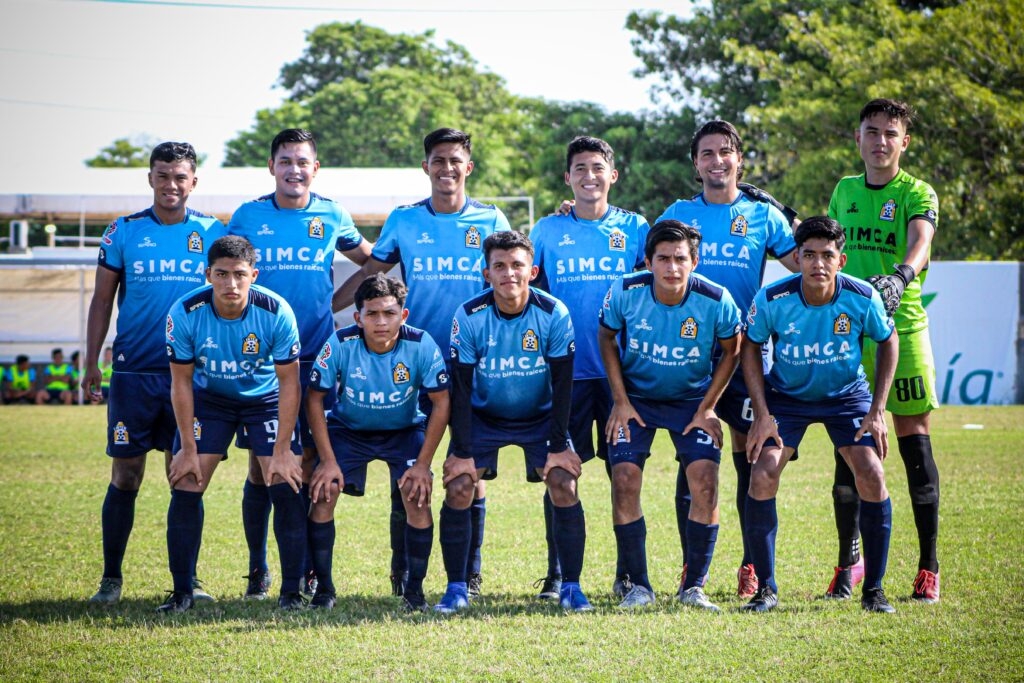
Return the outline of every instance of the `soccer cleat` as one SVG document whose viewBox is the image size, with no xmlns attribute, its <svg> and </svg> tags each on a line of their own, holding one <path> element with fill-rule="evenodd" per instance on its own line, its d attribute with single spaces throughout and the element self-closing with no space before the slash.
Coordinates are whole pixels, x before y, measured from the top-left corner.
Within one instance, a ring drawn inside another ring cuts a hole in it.
<svg viewBox="0 0 1024 683">
<path fill-rule="evenodd" d="M 434 611 L 444 614 L 451 614 L 469 607 L 469 600 L 467 584 L 459 582 L 452 582 L 447 585 L 446 591 L 439 603 L 434 606 Z"/>
<path fill-rule="evenodd" d="M 299 592 L 288 592 L 280 594 L 278 601 L 278 606 L 281 610 L 288 611 L 295 611 L 305 609 L 305 602 L 301 593 Z"/>
<path fill-rule="evenodd" d="M 198 578 L 193 577 L 192 584 L 192 595 L 194 601 L 201 601 L 214 602 L 217 600 L 205 590 L 201 582 Z"/>
<path fill-rule="evenodd" d="M 882 589 L 883 588 L 868 588 L 864 589 L 861 601 L 861 605 L 864 610 L 869 612 L 884 613 L 895 613 L 895 609 L 888 601 Z"/>
<path fill-rule="evenodd" d="M 406 586 L 408 579 L 408 571 L 396 574 L 392 573 L 390 576 L 391 590 L 393 596 L 400 597 L 404 595 Z"/>
<path fill-rule="evenodd" d="M 834 576 L 826 591 L 825 596 L 826 599 L 846 600 L 852 597 L 852 588 L 862 582 L 864 575 L 864 561 L 862 555 L 855 564 L 845 567 L 836 567 Z"/>
<path fill-rule="evenodd" d="M 741 606 L 739 610 L 753 612 L 766 612 L 774 610 L 778 603 L 778 597 L 774 590 L 769 586 L 761 586 L 752 599 L 747 603 Z"/>
<path fill-rule="evenodd" d="M 307 599 L 311 599 L 316 593 L 318 582 L 315 570 L 311 569 L 305 573 L 301 583 L 301 592 Z"/>
<path fill-rule="evenodd" d="M 628 574 L 617 576 L 613 583 L 612 589 L 613 595 L 621 599 L 626 596 L 633 586 Z"/>
<path fill-rule="evenodd" d="M 251 573 L 243 578 L 248 579 L 247 589 L 244 595 L 244 600 L 264 600 L 268 597 L 268 593 L 272 580 L 269 570 L 257 569 L 252 569 Z"/>
<path fill-rule="evenodd" d="M 534 581 L 533 588 L 540 588 L 537 598 L 541 600 L 556 600 L 560 599 L 560 592 L 562 588 L 562 577 L 559 575 L 550 575 Z"/>
<path fill-rule="evenodd" d="M 586 612 L 594 609 L 580 588 L 579 583 L 571 582 L 562 583 L 559 581 L 560 586 L 559 591 L 559 606 L 564 609 L 576 612 Z"/>
<path fill-rule="evenodd" d="M 687 606 L 696 607 L 712 612 L 717 613 L 721 611 L 719 607 L 710 602 L 700 586 L 694 586 L 684 591 L 680 591 L 677 597 L 680 603 Z"/>
<path fill-rule="evenodd" d="M 741 565 L 737 572 L 738 583 L 737 596 L 743 599 L 748 599 L 752 597 L 756 594 L 758 587 L 758 581 L 753 564 Z"/>
<path fill-rule="evenodd" d="M 406 612 L 410 613 L 427 612 L 429 607 L 422 593 L 418 593 L 405 592 L 402 597 L 402 609 Z"/>
<path fill-rule="evenodd" d="M 333 592 L 322 590 L 317 590 L 317 591 L 309 602 L 309 607 L 312 609 L 323 609 L 328 610 L 333 609 L 336 604 L 336 594 Z"/>
<path fill-rule="evenodd" d="M 90 603 L 105 604 L 109 605 L 118 603 L 121 596 L 123 578 L 115 578 L 105 577 L 101 579 L 98 590 L 89 600 Z"/>
<path fill-rule="evenodd" d="M 915 579 L 913 592 L 911 598 L 916 601 L 926 604 L 933 604 L 939 602 L 940 590 L 940 582 L 938 572 L 932 572 L 922 568 Z"/>
<path fill-rule="evenodd" d="M 473 573 L 468 576 L 467 586 L 468 598 L 474 598 L 479 597 L 481 593 L 482 583 L 482 575 L 479 573 Z"/>
<path fill-rule="evenodd" d="M 183 592 L 169 592 L 167 598 L 164 603 L 157 607 L 156 611 L 163 614 L 182 613 L 192 608 L 194 603 L 193 596 Z"/>
<path fill-rule="evenodd" d="M 651 590 L 644 586 L 635 583 L 626 594 L 618 606 L 621 609 L 631 609 L 643 607 L 653 604 L 655 601 L 655 594 Z"/>
</svg>

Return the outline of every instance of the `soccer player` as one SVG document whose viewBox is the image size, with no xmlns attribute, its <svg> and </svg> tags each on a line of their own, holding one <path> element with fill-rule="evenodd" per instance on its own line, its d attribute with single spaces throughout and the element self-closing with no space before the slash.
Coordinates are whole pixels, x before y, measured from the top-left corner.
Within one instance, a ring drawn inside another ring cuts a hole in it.
<svg viewBox="0 0 1024 683">
<path fill-rule="evenodd" d="M 492 288 L 459 305 L 451 324 L 452 388 L 451 444 L 442 472 L 446 493 L 440 516 L 440 543 L 448 582 L 446 591 L 434 610 L 448 614 L 468 607 L 467 565 L 472 524 L 470 508 L 476 479 L 496 474 L 498 449 L 512 444 L 523 448 L 528 468 L 545 481 L 554 507 L 554 536 L 563 578 L 559 596 L 560 607 L 577 612 L 593 609 L 580 587 L 586 535 L 584 513 L 576 487 L 582 464 L 567 435 L 573 377 L 574 336 L 569 312 L 560 301 L 528 285 L 537 275 L 531 240 L 519 232 L 503 231 L 493 234 L 484 241 L 485 277 Z"/>
<path fill-rule="evenodd" d="M 268 289 L 253 284 L 258 274 L 256 249 L 244 238 L 230 234 L 215 241 L 210 247 L 206 274 L 209 284 L 187 294 L 173 304 L 166 318 L 165 336 L 172 377 L 171 395 L 177 427 L 174 453 L 167 475 L 172 488 L 167 517 L 167 545 L 174 590 L 157 610 L 164 613 L 185 612 L 193 606 L 192 573 L 204 522 L 200 501 L 239 427 L 244 424 L 273 501 L 275 534 L 278 544 L 282 575 L 279 607 L 288 611 L 303 608 L 300 587 L 306 543 L 306 505 L 300 492 L 302 482 L 301 449 L 295 435 L 301 388 L 299 381 L 299 332 L 293 312 L 285 300 Z"/>
<path fill-rule="evenodd" d="M 887 407 L 892 416 L 900 455 L 905 465 L 920 551 L 918 569 L 911 597 L 919 602 L 932 603 L 939 601 L 939 566 L 936 553 L 939 503 L 939 477 L 930 440 L 930 412 L 939 406 L 935 386 L 935 370 L 922 294 L 929 263 L 931 243 L 938 224 L 938 199 L 931 186 L 900 169 L 901 155 L 909 146 L 912 110 L 905 103 L 889 99 L 874 99 L 863 107 L 854 137 L 865 167 L 864 174 L 842 178 L 833 191 L 827 214 L 843 225 L 848 240 L 846 273 L 871 281 L 881 293 L 888 312 L 893 315 L 899 340 L 900 354 Z M 837 454 L 833 495 L 840 546 L 838 564 L 826 595 L 833 598 L 848 598 L 863 572 L 863 562 L 859 556 L 857 516 L 858 496 L 851 470 Z M 870 379 L 874 345 L 865 339 L 865 368 Z"/>
<path fill-rule="evenodd" d="M 562 301 L 569 310 L 577 340 L 575 356 L 570 434 L 575 450 L 584 463 L 596 455 L 607 462 L 607 446 L 602 435 L 595 442 L 593 434 L 595 422 L 598 434 L 603 435 L 612 404 L 611 395 L 598 347 L 598 313 L 610 285 L 618 277 L 644 267 L 643 247 L 649 226 L 643 216 L 609 205 L 609 191 L 618 178 L 613 149 L 605 140 L 581 135 L 570 142 L 567 149 L 564 179 L 575 197 L 569 212 L 543 217 L 530 232 L 539 273 L 534 285 Z M 540 581 L 539 599 L 558 600 L 561 574 L 553 541 L 553 512 L 550 497 L 545 491 L 544 503 L 548 557 L 547 575 Z M 628 589 L 621 554 L 618 563 L 614 590 L 622 597 Z"/>
<path fill-rule="evenodd" d="M 703 191 L 693 198 L 677 200 L 657 220 L 674 219 L 695 227 L 701 232 L 703 240 L 697 273 L 728 289 L 740 309 L 746 311 L 760 285 L 768 255 L 774 256 L 792 272 L 797 268 L 787 256 L 795 249 L 790 223 L 797 215 L 756 187 L 740 183 L 744 172 L 742 139 L 733 124 L 716 119 L 703 125 L 694 135 L 690 148 L 691 160 Z M 744 515 L 743 507 L 749 485 L 750 467 L 745 454 L 746 436 L 753 416 L 741 372 L 736 372 L 718 403 L 719 416 L 729 427 L 733 462 L 737 475 L 736 506 L 742 532 Z M 681 468 L 677 488 L 676 504 L 684 562 L 687 552 L 686 521 L 691 500 L 686 478 Z M 744 542 L 743 558 L 737 573 L 738 582 L 737 595 L 750 598 L 758 588 L 748 548 Z M 680 586 L 687 582 L 685 563 Z"/>
<path fill-rule="evenodd" d="M 203 283 L 207 248 L 226 231 L 220 221 L 187 208 L 185 203 L 196 184 L 197 155 L 190 143 L 163 142 L 152 149 L 148 179 L 154 194 L 153 205 L 144 211 L 117 219 L 106 228 L 100 244 L 95 288 L 88 315 L 83 388 L 88 399 L 100 400 L 102 376 L 98 363 L 116 298 L 119 310 L 107 412 L 107 453 L 111 458 L 111 477 L 102 509 L 103 576 L 92 602 L 111 604 L 119 601 L 123 583 L 122 562 L 134 521 L 135 501 L 145 473 L 146 454 L 153 449 L 164 451 L 167 464 L 176 428 L 170 395 L 171 377 L 162 337 L 168 309 L 175 300 Z M 198 599 L 211 599 L 194 581 L 194 596 Z"/>
<path fill-rule="evenodd" d="M 335 330 L 330 301 L 334 289 L 332 265 L 336 250 L 357 265 L 362 265 L 369 256 L 370 246 L 357 231 L 350 215 L 342 206 L 311 191 L 310 187 L 319 169 L 315 136 L 310 131 L 302 129 L 284 129 L 271 142 L 268 168 L 275 181 L 275 191 L 243 205 L 234 213 L 228 226 L 229 233 L 246 237 L 256 248 L 259 256 L 261 284 L 288 300 L 298 322 L 303 349 L 300 377 L 304 390 L 320 344 Z M 245 598 L 266 599 L 271 580 L 266 560 L 266 548 L 271 501 L 256 458 L 251 451 L 249 472 L 243 488 L 243 527 L 249 551 L 248 583 Z M 304 451 L 304 474 L 307 481 L 315 462 L 315 451 L 306 413 L 300 404 L 300 436 Z M 306 574 L 303 589 L 310 596 L 316 586 L 310 569 Z M 325 408 L 332 406 L 336 394 L 329 392 L 325 398 Z M 248 447 L 248 437 L 242 434 L 238 446 Z M 308 488 L 304 486 L 302 495 L 308 495 Z"/>
<path fill-rule="evenodd" d="M 334 294 L 333 309 L 338 311 L 352 304 L 355 291 L 366 278 L 378 272 L 386 272 L 399 262 L 402 276 L 408 287 L 409 324 L 429 333 L 440 346 L 447 362 L 451 319 L 457 307 L 487 285 L 481 273 L 485 265 L 482 246 L 486 238 L 495 232 L 510 229 L 507 219 L 498 208 L 472 200 L 466 193 L 466 180 L 473 170 L 471 135 L 448 127 L 430 132 L 423 141 L 425 157 L 421 167 L 431 182 L 431 196 L 415 204 L 396 208 L 388 217 L 370 258 L 359 272 L 351 276 Z M 478 594 L 481 586 L 481 556 L 486 510 L 485 486 L 481 479 L 478 484 L 472 507 L 473 520 L 469 574 L 469 588 L 472 595 Z M 392 593 L 400 596 L 403 590 L 405 569 L 403 532 L 406 527 L 403 504 L 398 488 L 393 488 L 392 493 L 391 537 L 392 549 Z M 429 400 L 421 399 L 421 408 L 427 413 L 432 405 Z"/>
<path fill-rule="evenodd" d="M 51 353 L 51 362 L 43 369 L 43 375 L 45 386 L 36 393 L 35 401 L 37 405 L 43 405 L 49 403 L 59 403 L 71 406 L 73 399 L 70 389 L 73 375 L 73 369 L 71 364 L 64 361 L 63 352 L 61 348 L 54 348 Z"/>
<path fill-rule="evenodd" d="M 16 357 L 15 363 L 4 370 L 2 375 L 3 383 L 3 400 L 5 404 L 19 403 L 31 403 L 34 399 L 34 387 L 36 380 L 36 371 L 30 364 L 29 356 L 21 354 Z"/>
<path fill-rule="evenodd" d="M 894 612 L 881 589 L 888 556 L 892 511 L 881 461 L 887 456 L 887 429 L 884 412 L 898 353 L 898 339 L 878 293 L 867 282 L 840 273 L 847 260 L 843 250 L 845 238 L 841 224 L 821 215 L 804 221 L 796 230 L 797 251 L 793 257 L 801 272 L 758 290 L 747 316 L 747 335 L 742 346 L 741 361 L 754 412 L 754 420 L 747 438 L 747 453 L 752 466 L 750 489 L 745 507 L 747 540 L 759 582 L 758 592 L 742 609 L 761 613 L 775 608 L 778 601 L 774 571 L 777 528 L 776 496 L 782 471 L 794 456 L 809 424 L 823 422 L 833 443 L 852 470 L 861 499 L 860 518 L 866 555 L 862 607 L 870 612 Z M 869 389 L 862 363 L 860 341 L 865 335 L 878 343 L 873 394 Z M 767 378 L 763 375 L 761 345 L 772 339 L 774 364 Z"/>
<path fill-rule="evenodd" d="M 378 273 L 366 279 L 355 293 L 355 325 L 341 329 L 326 339 L 313 368 L 306 400 L 311 427 L 321 459 L 309 485 L 313 503 L 308 530 L 318 588 L 309 606 L 330 609 L 336 600 L 331 572 L 335 536 L 334 509 L 339 491 L 359 497 L 364 494 L 367 464 L 375 459 L 388 463 L 392 482 L 400 489 L 407 520 L 405 535 L 408 576 L 402 603 L 409 612 L 427 610 L 422 587 L 432 546 L 433 522 L 430 505 L 432 482 L 431 461 L 448 425 L 450 408 L 448 390 L 449 378 L 440 349 L 427 332 L 405 325 L 409 310 L 404 308 L 407 289 L 401 282 Z M 338 400 L 325 420 L 322 397 L 336 387 Z M 426 392 L 433 406 L 428 419 L 419 408 L 419 391 Z"/>
<path fill-rule="evenodd" d="M 677 596 L 683 604 L 719 612 L 702 591 L 714 551 L 718 529 L 717 485 L 722 429 L 714 408 L 735 370 L 740 346 L 740 312 L 727 290 L 697 274 L 701 233 L 695 228 L 671 219 L 654 224 L 645 243 L 645 262 L 649 271 L 627 275 L 610 287 L 600 313 L 600 348 L 614 402 L 605 430 L 611 464 L 614 532 L 632 584 L 619 606 L 634 609 L 654 602 L 655 596 L 648 577 L 646 555 L 646 523 L 639 503 L 644 469 L 657 428 L 667 429 L 676 449 L 676 458 L 694 494 L 687 521 L 687 565 L 690 569 Z M 712 370 L 712 359 L 716 343 L 722 354 Z"/>
</svg>

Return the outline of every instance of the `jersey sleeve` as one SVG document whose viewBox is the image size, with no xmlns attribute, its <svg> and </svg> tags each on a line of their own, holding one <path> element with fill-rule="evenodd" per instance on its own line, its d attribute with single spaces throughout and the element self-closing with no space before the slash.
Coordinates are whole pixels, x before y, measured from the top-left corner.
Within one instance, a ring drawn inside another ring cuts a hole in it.
<svg viewBox="0 0 1024 683">
<path fill-rule="evenodd" d="M 341 361 L 341 348 L 336 334 L 332 333 L 324 343 L 310 371 L 310 387 L 320 391 L 327 392 L 331 390 L 339 375 L 338 368 Z"/>
<path fill-rule="evenodd" d="M 767 249 L 776 259 L 780 259 L 793 251 L 796 247 L 792 228 L 781 211 L 770 205 L 765 205 L 767 212 L 766 222 L 767 232 Z"/>
<path fill-rule="evenodd" d="M 892 333 L 895 327 L 894 320 L 885 313 L 884 305 L 879 292 L 872 288 L 870 303 L 866 312 L 864 324 L 864 333 L 877 343 L 885 342 Z"/>
<path fill-rule="evenodd" d="M 349 251 L 358 247 L 362 243 L 363 238 L 357 229 L 351 216 L 347 210 L 342 207 L 338 206 L 338 236 L 336 242 L 336 250 L 342 252 Z"/>
<path fill-rule="evenodd" d="M 770 338 L 772 329 L 770 313 L 767 302 L 766 289 L 762 288 L 756 294 L 746 315 L 745 333 L 748 339 L 757 344 L 763 344 Z"/>
<path fill-rule="evenodd" d="M 575 352 L 575 338 L 571 318 L 567 308 L 563 303 L 558 302 L 551 314 L 551 323 L 549 329 L 549 340 L 547 348 L 546 358 L 551 359 L 571 358 Z"/>
<path fill-rule="evenodd" d="M 453 318 L 450 341 L 450 356 L 454 362 L 464 365 L 475 365 L 478 359 L 475 341 L 469 323 L 468 317 L 463 306 L 459 306 Z"/>
<path fill-rule="evenodd" d="M 614 331 L 618 331 L 622 329 L 624 325 L 624 321 L 622 309 L 623 283 L 621 278 L 614 281 L 610 287 L 605 297 L 599 316 L 599 323 L 604 327 Z"/>
<path fill-rule="evenodd" d="M 171 308 L 167 315 L 165 327 L 165 339 L 170 363 L 181 364 L 195 363 L 195 348 L 191 326 L 191 322 L 179 300 Z"/>
<path fill-rule="evenodd" d="M 507 218 L 500 209 L 495 208 L 495 231 L 507 231 L 512 229 Z"/>
<path fill-rule="evenodd" d="M 907 213 L 911 220 L 921 218 L 927 221 L 937 228 L 938 224 L 938 198 L 932 187 L 926 183 L 918 181 L 908 195 L 909 204 Z"/>
<path fill-rule="evenodd" d="M 279 299 L 280 305 L 275 319 L 273 347 L 272 351 L 275 365 L 281 365 L 290 363 L 298 359 L 301 348 L 297 323 L 292 309 L 283 299 Z"/>
<path fill-rule="evenodd" d="M 833 190 L 829 203 L 827 211 L 828 217 L 838 221 L 838 205 L 839 201 L 838 196 L 840 184 L 837 184 Z"/>
<path fill-rule="evenodd" d="M 419 356 L 421 383 L 421 388 L 428 392 L 447 391 L 449 387 L 450 382 L 445 363 L 438 345 L 428 333 L 424 332 L 419 343 Z"/>
<path fill-rule="evenodd" d="M 117 272 L 123 271 L 124 265 L 122 242 L 124 231 L 121 219 L 115 219 L 104 231 L 100 241 L 98 256 L 98 265 L 102 266 Z"/>
<path fill-rule="evenodd" d="M 742 331 L 741 313 L 730 293 L 723 287 L 723 295 L 720 300 L 719 311 L 715 330 L 717 339 L 729 339 L 734 337 Z"/>
<path fill-rule="evenodd" d="M 390 264 L 398 263 L 401 258 L 401 252 L 399 240 L 399 211 L 393 211 L 386 220 L 379 237 L 372 250 L 371 255 L 375 260 Z"/>
</svg>

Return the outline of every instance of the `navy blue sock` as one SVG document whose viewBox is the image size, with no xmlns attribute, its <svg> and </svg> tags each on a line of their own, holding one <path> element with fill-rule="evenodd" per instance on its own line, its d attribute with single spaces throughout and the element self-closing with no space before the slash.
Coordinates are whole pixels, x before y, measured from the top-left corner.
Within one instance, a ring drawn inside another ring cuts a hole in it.
<svg viewBox="0 0 1024 683">
<path fill-rule="evenodd" d="M 559 557 L 564 582 L 579 583 L 583 565 L 586 540 L 586 530 L 585 517 L 582 503 L 578 502 L 570 507 L 559 507 L 552 505 L 555 543 Z"/>
<path fill-rule="evenodd" d="M 307 525 L 307 547 L 303 558 L 302 571 L 303 577 L 309 571 L 314 569 L 312 554 L 312 547 L 309 543 L 308 532 L 308 523 Z M 299 493 L 303 500 L 303 508 L 308 520 L 308 515 L 311 505 L 308 483 L 303 483 L 300 487 Z"/>
<path fill-rule="evenodd" d="M 397 485 L 397 481 L 392 481 L 391 486 L 390 538 L 391 556 L 391 574 L 398 577 L 408 569 L 406 554 L 406 537 L 407 517 L 400 490 Z"/>
<path fill-rule="evenodd" d="M 242 520 L 244 533 L 249 552 L 249 570 L 259 569 L 265 572 L 268 568 L 266 554 L 269 525 L 269 518 L 272 505 L 266 485 L 258 485 L 246 480 L 243 486 L 242 507 Z"/>
<path fill-rule="evenodd" d="M 687 523 L 692 499 L 689 491 L 688 482 L 685 471 L 685 465 L 680 462 L 677 476 L 675 502 L 677 525 L 680 540 L 681 556 L 685 564 L 687 555 Z"/>
<path fill-rule="evenodd" d="M 737 476 L 736 506 L 743 543 L 743 555 L 741 567 L 752 563 L 746 541 L 746 536 L 744 532 L 745 522 L 745 505 L 749 489 L 751 474 L 751 465 L 747 460 L 746 451 L 732 451 L 732 457 Z"/>
<path fill-rule="evenodd" d="M 486 498 L 475 498 L 470 508 L 472 517 L 470 545 L 466 576 L 481 573 L 482 557 L 481 550 L 484 540 L 484 533 L 486 513 Z"/>
<path fill-rule="evenodd" d="M 315 571 L 318 582 L 317 590 L 333 594 L 335 590 L 332 573 L 333 565 L 333 555 L 336 536 L 336 527 L 333 519 L 326 522 L 315 522 L 309 519 L 307 528 L 308 538 L 308 545 L 311 555 L 311 568 Z"/>
<path fill-rule="evenodd" d="M 686 558 L 687 568 L 686 580 L 682 588 L 687 589 L 694 586 L 703 586 L 711 563 L 716 543 L 719 528 L 718 524 L 711 525 L 703 524 L 687 519 L 688 553 Z"/>
<path fill-rule="evenodd" d="M 406 545 L 404 553 L 407 557 L 409 575 L 406 589 L 409 594 L 421 595 L 423 591 L 422 586 L 427 570 L 432 547 L 433 525 L 425 529 L 420 529 L 407 525 L 403 534 Z"/>
<path fill-rule="evenodd" d="M 304 506 L 301 494 L 294 491 L 288 483 L 281 483 L 267 486 L 274 510 L 273 526 L 278 547 L 282 571 L 281 593 L 299 592 L 303 571 L 302 567 L 307 549 L 307 510 Z"/>
<path fill-rule="evenodd" d="M 194 566 L 202 531 L 201 507 L 202 493 L 177 490 L 172 490 L 167 515 L 167 528 L 166 535 L 168 551 L 169 569 L 172 575 L 175 592 L 192 594 L 192 583 Z"/>
<path fill-rule="evenodd" d="M 633 584 L 641 585 L 653 591 L 647 573 L 646 540 L 647 533 L 645 519 L 643 516 L 630 524 L 614 525 L 614 530 L 626 567 L 626 572 Z"/>
<path fill-rule="evenodd" d="M 465 583 L 467 579 L 467 564 L 469 555 L 472 520 L 472 514 L 469 508 L 462 510 L 455 510 L 444 503 L 440 512 L 440 525 L 439 538 L 442 552 L 443 560 L 449 583 L 460 582 Z"/>
<path fill-rule="evenodd" d="M 122 578 L 122 564 L 127 545 L 134 524 L 135 502 L 139 491 L 127 491 L 116 488 L 113 484 L 109 484 L 101 511 L 102 544 L 104 560 L 103 578 Z"/>
<path fill-rule="evenodd" d="M 550 498 L 550 494 L 545 487 L 545 493 L 543 498 L 543 502 L 545 526 L 545 535 L 548 555 L 547 570 L 547 576 L 562 576 L 562 569 L 559 562 L 559 553 L 554 526 L 554 506 Z"/>
<path fill-rule="evenodd" d="M 881 587 L 886 568 L 891 534 L 892 516 L 891 500 L 888 498 L 881 502 L 860 501 L 860 524 L 865 564 L 864 589 Z"/>
<path fill-rule="evenodd" d="M 193 579 L 197 576 L 197 568 L 198 556 L 201 550 L 202 534 L 205 523 L 205 507 L 202 499 L 201 498 L 199 504 L 200 526 L 200 534 L 196 549 L 193 565 L 192 572 Z"/>
<path fill-rule="evenodd" d="M 751 555 L 760 586 L 768 586 L 777 592 L 777 585 L 774 578 L 775 552 L 775 541 L 778 529 L 778 518 L 775 498 L 763 501 L 757 501 L 748 495 L 745 505 L 746 525 L 746 532 Z"/>
</svg>

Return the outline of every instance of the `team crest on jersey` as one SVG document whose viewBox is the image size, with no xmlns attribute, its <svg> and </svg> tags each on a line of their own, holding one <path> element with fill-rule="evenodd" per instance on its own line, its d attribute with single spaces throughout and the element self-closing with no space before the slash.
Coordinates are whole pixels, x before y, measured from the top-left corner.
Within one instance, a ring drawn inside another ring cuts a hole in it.
<svg viewBox="0 0 1024 683">
<path fill-rule="evenodd" d="M 195 441 L 201 440 L 202 432 L 202 425 L 198 418 L 194 417 L 193 420 L 193 433 Z"/>
<path fill-rule="evenodd" d="M 878 219 L 891 222 L 895 220 L 895 216 L 897 205 L 893 199 L 888 199 L 883 205 Z"/>
<path fill-rule="evenodd" d="M 834 333 L 838 335 L 848 335 L 851 331 L 851 321 L 849 317 L 846 313 L 841 313 L 834 321 Z"/>
<path fill-rule="evenodd" d="M 529 329 L 522 335 L 522 351 L 535 352 L 539 351 L 539 338 L 533 329 Z"/>
<path fill-rule="evenodd" d="M 408 366 L 401 362 L 398 362 L 393 369 L 392 374 L 394 383 L 397 384 L 408 383 L 411 379 L 411 374 Z"/>
<path fill-rule="evenodd" d="M 165 329 L 165 334 L 166 340 L 170 342 L 176 341 L 173 335 L 174 323 L 171 315 L 167 314 Z"/>
<path fill-rule="evenodd" d="M 250 332 L 242 341 L 242 353 L 248 355 L 254 355 L 259 354 L 260 342 L 255 333 Z"/>
<path fill-rule="evenodd" d="M 103 244 L 108 245 L 108 246 L 112 244 L 112 235 L 116 232 L 117 228 L 116 220 L 109 224 L 103 234 L 102 239 Z"/>
<path fill-rule="evenodd" d="M 746 237 L 748 228 L 748 222 L 744 215 L 740 215 L 733 219 L 730 228 L 730 236 Z"/>
<path fill-rule="evenodd" d="M 327 360 L 331 357 L 332 353 L 331 346 L 329 342 L 324 345 L 324 346 L 316 361 L 319 366 L 325 369 L 328 368 L 327 364 Z"/>
<path fill-rule="evenodd" d="M 129 432 L 123 421 L 118 421 L 113 429 L 113 441 L 115 445 L 127 445 L 129 442 Z"/>
<path fill-rule="evenodd" d="M 465 233 L 465 246 L 468 248 L 473 248 L 477 249 L 481 248 L 482 242 L 480 230 L 475 226 L 471 226 Z"/>
<path fill-rule="evenodd" d="M 459 324 L 457 319 L 453 319 L 451 330 L 451 337 L 454 342 L 457 343 L 456 337 L 459 335 L 460 329 Z"/>
<path fill-rule="evenodd" d="M 203 240 L 197 231 L 192 231 L 187 238 L 187 247 L 189 252 L 194 253 L 203 253 Z"/>
<path fill-rule="evenodd" d="M 695 319 L 692 316 L 687 318 L 682 322 L 680 332 L 680 337 L 687 339 L 696 339 L 698 332 L 698 325 Z"/>
<path fill-rule="evenodd" d="M 747 323 L 753 326 L 757 312 L 755 303 L 752 302 L 748 311 L 747 318 Z"/>
<path fill-rule="evenodd" d="M 626 247 L 626 234 L 620 230 L 616 228 L 609 235 L 609 249 L 613 251 L 625 251 Z"/>
<path fill-rule="evenodd" d="M 310 238 L 320 239 L 324 239 L 324 225 L 323 220 L 319 217 L 313 217 L 308 223 L 308 233 Z"/>
</svg>

